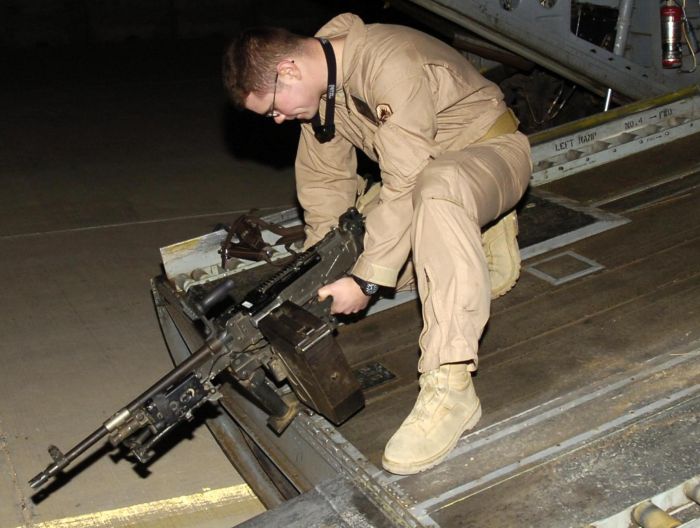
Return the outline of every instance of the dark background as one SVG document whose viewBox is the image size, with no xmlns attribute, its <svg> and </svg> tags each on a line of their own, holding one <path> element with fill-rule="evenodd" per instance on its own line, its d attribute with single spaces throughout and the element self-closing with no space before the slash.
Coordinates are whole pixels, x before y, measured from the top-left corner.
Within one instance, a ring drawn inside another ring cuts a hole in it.
<svg viewBox="0 0 700 528">
<path fill-rule="evenodd" d="M 89 86 L 114 86 L 121 83 L 168 82 L 173 83 L 209 79 L 212 85 L 220 85 L 221 57 L 227 41 L 243 28 L 258 25 L 279 25 L 301 34 L 312 34 L 328 20 L 339 13 L 354 12 L 368 22 L 402 23 L 420 28 L 420 24 L 380 1 L 324 1 L 306 0 L 284 1 L 220 0 L 114 0 L 110 1 L 88 0 L 4 0 L 0 5 L 0 95 L 11 98 L 13 93 L 37 89 L 66 93 Z M 298 123 L 288 123 L 274 127 L 258 116 L 233 109 L 228 103 L 222 86 L 220 112 L 221 132 L 230 154 L 239 159 L 249 159 L 277 168 L 290 167 L 293 163 L 298 133 Z"/>
<path fill-rule="evenodd" d="M 0 3 L 0 47 L 4 64 L 3 84 L 28 81 L 47 82 L 54 78 L 77 79 L 94 82 L 133 77 L 140 80 L 166 75 L 170 78 L 188 77 L 192 75 L 219 75 L 221 51 L 228 40 L 243 28 L 258 25 L 279 25 L 301 34 L 312 34 L 331 17 L 344 12 L 355 12 L 368 22 L 388 21 L 411 22 L 379 1 L 318 1 L 310 0 L 280 1 L 222 0 L 116 0 L 110 1 L 88 0 L 39 1 L 35 0 L 5 0 Z"/>
<path fill-rule="evenodd" d="M 293 1 L 207 0 L 0 0 L 0 96 L 8 99 L 37 90 L 53 94 L 80 94 L 86 89 L 105 88 L 104 94 L 119 93 L 120 84 L 171 83 L 175 90 L 180 82 L 206 81 L 211 90 L 221 90 L 216 118 L 226 150 L 236 159 L 255 161 L 276 169 L 292 167 L 295 154 L 299 124 L 291 122 L 276 127 L 255 115 L 233 109 L 227 100 L 220 79 L 222 53 L 228 40 L 243 28 L 258 25 L 278 25 L 299 33 L 311 35 L 328 20 L 339 13 L 354 12 L 368 22 L 398 23 L 415 27 L 447 40 L 454 28 L 444 21 L 435 23 L 436 17 L 413 6 L 411 16 L 403 13 L 400 1 L 394 5 L 380 0 L 348 1 L 297 0 Z M 528 133 L 586 115 L 600 106 L 598 100 L 562 80 L 540 70 L 525 71 L 506 68 L 494 72 L 508 103 L 520 118 L 522 130 Z M 559 92 L 573 95 L 563 112 L 550 122 L 541 118 Z M 34 100 L 29 103 L 51 118 L 52 105 L 49 101 Z M 360 155 L 360 170 L 364 175 L 377 170 Z M 172 112 L 179 112 L 178 105 L 173 105 Z M 149 118 L 145 104 L 144 121 Z M 25 96 L 22 104 L 29 108 Z"/>
</svg>

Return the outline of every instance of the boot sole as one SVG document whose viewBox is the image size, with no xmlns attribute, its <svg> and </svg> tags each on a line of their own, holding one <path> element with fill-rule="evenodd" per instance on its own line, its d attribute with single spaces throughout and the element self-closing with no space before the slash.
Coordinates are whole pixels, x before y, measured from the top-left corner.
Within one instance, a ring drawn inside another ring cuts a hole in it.
<svg viewBox="0 0 700 528">
<path fill-rule="evenodd" d="M 482 416 L 481 403 L 466 421 L 459 432 L 451 439 L 449 444 L 444 449 L 434 456 L 419 463 L 407 464 L 388 460 L 383 456 L 382 461 L 382 465 L 385 470 L 391 473 L 401 475 L 406 475 L 415 474 L 431 468 L 443 461 L 454 448 L 464 432 L 474 428 Z"/>
</svg>

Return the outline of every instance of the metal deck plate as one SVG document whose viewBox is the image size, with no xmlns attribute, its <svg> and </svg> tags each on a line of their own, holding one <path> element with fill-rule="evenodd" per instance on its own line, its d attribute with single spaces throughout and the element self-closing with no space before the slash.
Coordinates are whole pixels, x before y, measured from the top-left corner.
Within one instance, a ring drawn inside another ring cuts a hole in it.
<svg viewBox="0 0 700 528">
<path fill-rule="evenodd" d="M 519 232 L 518 239 L 521 250 L 521 258 L 527 259 L 564 246 L 627 223 L 630 220 L 622 216 L 576 202 L 561 196 L 538 189 L 533 189 L 527 197 L 525 202 L 519 212 L 518 220 L 519 224 Z"/>
</svg>

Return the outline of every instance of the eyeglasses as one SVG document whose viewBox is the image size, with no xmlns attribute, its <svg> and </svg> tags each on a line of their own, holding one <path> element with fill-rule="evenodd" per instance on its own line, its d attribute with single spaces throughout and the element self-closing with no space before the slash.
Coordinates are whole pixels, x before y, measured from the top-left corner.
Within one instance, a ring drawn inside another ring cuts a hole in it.
<svg viewBox="0 0 700 528">
<path fill-rule="evenodd" d="M 280 114 L 274 107 L 275 105 L 276 93 L 278 78 L 279 73 L 276 73 L 275 77 L 273 95 L 272 103 L 268 111 L 266 112 L 265 117 L 273 118 L 277 118 Z"/>
</svg>

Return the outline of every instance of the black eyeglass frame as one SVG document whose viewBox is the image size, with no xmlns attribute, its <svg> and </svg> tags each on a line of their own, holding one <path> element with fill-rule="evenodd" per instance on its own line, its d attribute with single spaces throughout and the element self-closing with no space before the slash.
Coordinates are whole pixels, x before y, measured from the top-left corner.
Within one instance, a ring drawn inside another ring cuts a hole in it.
<svg viewBox="0 0 700 528">
<path fill-rule="evenodd" d="M 279 73 L 277 72 L 275 76 L 272 103 L 269 110 L 266 112 L 265 117 L 273 118 L 279 117 L 280 113 L 274 109 L 277 87 Z"/>
</svg>

